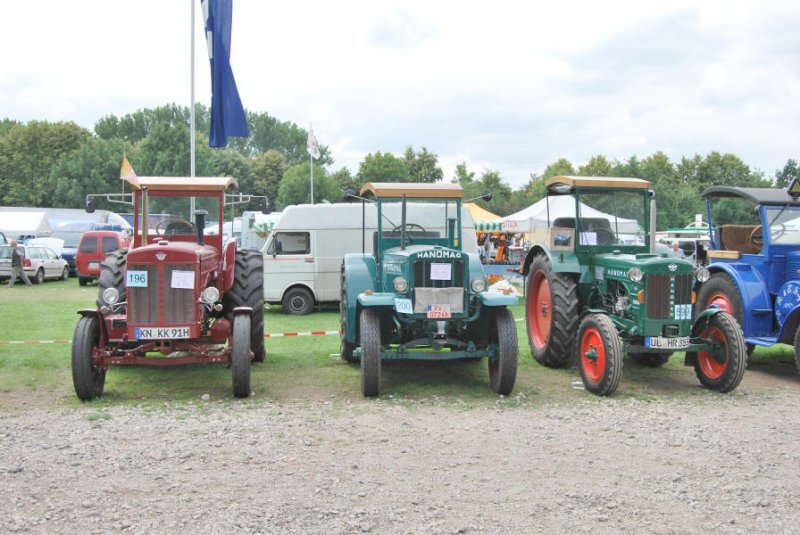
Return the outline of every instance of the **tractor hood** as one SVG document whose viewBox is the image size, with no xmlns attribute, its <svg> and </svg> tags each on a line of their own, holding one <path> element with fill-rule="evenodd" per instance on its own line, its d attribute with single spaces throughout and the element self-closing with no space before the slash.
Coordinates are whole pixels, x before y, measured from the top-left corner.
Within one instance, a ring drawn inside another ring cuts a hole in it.
<svg viewBox="0 0 800 535">
<path fill-rule="evenodd" d="M 409 245 L 404 249 L 396 248 L 388 249 L 385 253 L 386 262 L 401 262 L 413 257 L 420 259 L 439 260 L 451 261 L 464 258 L 468 255 L 460 251 L 439 246 L 423 245 Z"/>
<path fill-rule="evenodd" d="M 592 262 L 595 270 L 595 276 L 599 278 L 627 279 L 629 270 L 634 267 L 638 267 L 645 274 L 693 274 L 693 266 L 690 261 L 653 254 L 634 254 L 608 253 L 594 256 Z"/>
<path fill-rule="evenodd" d="M 139 247 L 129 251 L 128 256 L 128 263 L 148 262 L 189 263 L 202 262 L 205 260 L 219 255 L 217 249 L 208 245 L 202 245 L 192 242 L 162 242 Z"/>
</svg>

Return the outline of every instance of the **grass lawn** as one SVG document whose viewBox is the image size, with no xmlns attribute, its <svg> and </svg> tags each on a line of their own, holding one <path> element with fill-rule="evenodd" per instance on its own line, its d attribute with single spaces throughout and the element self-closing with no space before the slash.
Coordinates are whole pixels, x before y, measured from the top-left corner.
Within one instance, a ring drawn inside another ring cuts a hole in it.
<svg viewBox="0 0 800 535">
<path fill-rule="evenodd" d="M 253 366 L 252 385 L 256 400 L 332 400 L 361 402 L 359 368 L 338 359 L 339 337 L 334 335 L 266 339 L 267 361 Z M 0 340 L 70 340 L 81 308 L 94 308 L 97 286 L 80 287 L 75 278 L 31 287 L 18 284 L 12 289 L 0 288 Z M 79 406 L 71 383 L 70 344 L 0 345 L 0 406 Z M 105 394 L 98 404 L 141 403 L 196 400 L 205 393 L 216 399 L 232 399 L 230 371 L 222 365 L 193 365 L 169 367 L 112 367 L 107 374 Z M 498 402 L 498 398 L 489 388 L 486 361 L 472 362 L 386 362 L 383 366 L 382 396 L 405 399 L 435 399 L 465 406 Z M 531 357 L 524 325 L 524 311 L 521 305 L 512 308 L 517 321 L 520 361 L 515 391 L 505 403 L 527 402 L 544 403 L 593 399 L 604 402 L 580 389 L 580 377 L 577 369 L 551 370 L 541 366 Z M 676 354 L 664 367 L 657 369 L 640 367 L 626 359 L 622 383 L 614 397 L 648 399 L 717 395 L 700 387 L 692 369 L 683 367 L 683 354 Z M 307 316 L 285 316 L 278 307 L 268 307 L 265 316 L 265 331 L 270 333 L 338 330 L 338 311 L 317 311 Z M 793 350 L 787 346 L 758 349 L 751 361 L 751 366 L 769 374 L 794 377 Z"/>
</svg>

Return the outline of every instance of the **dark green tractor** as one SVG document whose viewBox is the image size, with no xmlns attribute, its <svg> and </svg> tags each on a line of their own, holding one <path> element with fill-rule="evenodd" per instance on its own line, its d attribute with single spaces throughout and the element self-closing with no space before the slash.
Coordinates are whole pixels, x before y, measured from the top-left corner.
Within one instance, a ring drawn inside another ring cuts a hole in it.
<svg viewBox="0 0 800 535">
<path fill-rule="evenodd" d="M 346 254 L 342 265 L 341 332 L 341 357 L 349 362 L 361 362 L 361 392 L 368 397 L 379 396 L 382 360 L 420 360 L 433 361 L 487 358 L 491 389 L 505 396 L 512 391 L 516 377 L 518 348 L 516 326 L 511 312 L 507 307 L 518 303 L 516 295 L 486 290 L 485 276 L 477 252 L 462 250 L 462 187 L 452 184 L 418 184 L 368 183 L 362 187 L 360 197 L 350 194 L 348 198 L 377 203 L 377 233 L 363 238 L 373 240 L 373 254 Z M 390 220 L 387 207 L 401 203 L 400 220 Z"/>
<path fill-rule="evenodd" d="M 598 395 L 610 395 L 618 387 L 622 372 L 623 353 L 628 353 L 632 360 L 646 366 L 657 367 L 665 363 L 673 352 L 685 351 L 685 365 L 694 366 L 697 377 L 706 387 L 723 392 L 731 391 L 740 383 L 746 366 L 746 349 L 740 328 L 734 319 L 718 307 L 712 307 L 693 316 L 696 283 L 708 280 L 708 271 L 688 261 L 654 253 L 655 203 L 649 181 L 632 178 L 585 177 L 557 176 L 547 180 L 548 225 L 533 230 L 533 245 L 521 267 L 522 273 L 527 276 L 526 319 L 529 344 L 535 360 L 548 367 L 558 368 L 577 363 L 586 389 Z"/>
</svg>

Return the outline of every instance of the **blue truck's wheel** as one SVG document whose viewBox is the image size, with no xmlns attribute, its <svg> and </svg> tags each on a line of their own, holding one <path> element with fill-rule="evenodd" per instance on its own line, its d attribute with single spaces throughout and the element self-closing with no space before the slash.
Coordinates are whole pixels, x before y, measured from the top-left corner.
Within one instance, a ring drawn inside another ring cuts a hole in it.
<svg viewBox="0 0 800 535">
<path fill-rule="evenodd" d="M 582 319 L 578 332 L 578 337 L 576 347 L 578 361 L 585 388 L 594 394 L 605 396 L 612 394 L 618 387 L 622 373 L 622 349 L 618 333 L 614 325 L 605 314 L 588 314 Z"/>
<path fill-rule="evenodd" d="M 380 392 L 381 364 L 381 339 L 380 322 L 377 309 L 366 308 L 361 311 L 360 318 L 361 370 L 361 389 L 364 397 L 377 397 Z"/>
<path fill-rule="evenodd" d="M 741 381 L 747 364 L 747 354 L 744 340 L 741 330 L 732 316 L 726 313 L 719 313 L 712 316 L 706 326 L 698 333 L 699 337 L 711 340 L 725 350 L 726 362 L 719 363 L 711 351 L 700 351 L 688 354 L 695 363 L 695 373 L 702 384 L 708 388 L 722 392 L 729 392 L 736 388 Z"/>
<path fill-rule="evenodd" d="M 511 311 L 503 308 L 494 312 L 493 325 L 490 342 L 498 344 L 498 357 L 493 359 L 488 359 L 488 364 L 490 380 L 490 385 L 493 391 L 501 395 L 508 395 L 512 392 L 516 378 L 518 359 L 518 348 L 516 326 Z"/>
</svg>

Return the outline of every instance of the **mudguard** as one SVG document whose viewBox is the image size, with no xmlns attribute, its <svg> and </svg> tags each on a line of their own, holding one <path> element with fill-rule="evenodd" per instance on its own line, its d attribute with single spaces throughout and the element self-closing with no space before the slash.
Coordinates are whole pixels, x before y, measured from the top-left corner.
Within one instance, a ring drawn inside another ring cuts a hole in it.
<svg viewBox="0 0 800 535">
<path fill-rule="evenodd" d="M 767 285 L 761 275 L 748 264 L 740 263 L 715 263 L 708 266 L 709 273 L 724 272 L 732 278 L 739 291 L 743 307 L 742 313 L 743 319 L 742 331 L 745 337 L 771 336 L 773 332 L 773 308 Z"/>
<path fill-rule="evenodd" d="M 516 305 L 519 303 L 519 299 L 515 294 L 511 293 L 506 294 L 506 293 L 498 291 L 484 291 L 479 294 L 480 302 L 482 306 L 493 307 L 502 307 Z"/>
<path fill-rule="evenodd" d="M 362 307 L 393 307 L 394 305 L 395 294 L 391 293 L 373 293 L 368 295 L 364 293 L 360 293 L 357 297 L 358 304 Z"/>
<path fill-rule="evenodd" d="M 776 295 L 775 306 L 775 317 L 779 326 L 777 334 L 777 341 L 789 344 L 794 344 L 794 340 L 797 329 L 800 324 L 800 281 L 793 280 L 785 283 Z"/>
<path fill-rule="evenodd" d="M 84 317 L 89 317 L 93 316 L 97 318 L 99 323 L 101 337 L 103 342 L 101 346 L 105 346 L 108 343 L 109 339 L 108 333 L 109 329 L 107 325 L 104 317 L 99 310 L 95 309 L 81 309 L 76 313 Z"/>
<path fill-rule="evenodd" d="M 236 249 L 236 240 L 232 238 L 227 241 L 224 247 L 223 260 L 222 293 L 226 292 L 232 288 L 234 280 L 235 261 Z"/>
<path fill-rule="evenodd" d="M 575 252 L 560 252 L 562 251 L 552 252 L 547 247 L 540 245 L 534 245 L 528 252 L 524 261 L 520 267 L 520 273 L 524 276 L 528 275 L 529 269 L 534 257 L 539 254 L 545 254 L 550 261 L 553 271 L 557 273 L 581 273 L 581 265 Z"/>
<path fill-rule="evenodd" d="M 343 261 L 343 266 L 346 285 L 346 292 L 344 296 L 345 302 L 341 305 L 346 307 L 346 328 L 343 336 L 348 342 L 356 343 L 357 337 L 357 314 L 359 303 L 359 295 L 367 290 L 376 291 L 377 275 L 377 269 L 375 257 L 365 254 L 345 254 Z"/>
</svg>

